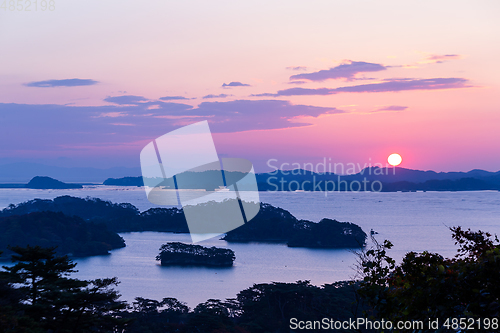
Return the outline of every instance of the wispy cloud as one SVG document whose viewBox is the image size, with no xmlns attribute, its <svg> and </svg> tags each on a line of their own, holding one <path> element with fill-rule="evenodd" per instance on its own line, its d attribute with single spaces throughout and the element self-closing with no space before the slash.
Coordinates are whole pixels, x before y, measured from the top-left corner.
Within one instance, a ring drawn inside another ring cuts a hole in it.
<svg viewBox="0 0 500 333">
<path fill-rule="evenodd" d="M 281 90 L 274 94 L 270 93 L 258 94 L 251 96 L 270 97 L 289 96 L 312 95 L 330 95 L 349 92 L 361 93 L 374 92 L 393 92 L 415 90 L 438 90 L 474 87 L 468 83 L 468 80 L 463 78 L 446 78 L 416 79 L 404 78 L 402 79 L 387 79 L 382 82 L 369 84 L 349 86 L 336 88 L 318 88 L 312 89 L 299 87 Z"/>
<path fill-rule="evenodd" d="M 141 96 L 129 95 L 121 95 L 123 96 L 119 96 L 109 97 L 105 98 L 104 101 L 120 105 L 136 105 L 143 102 L 147 102 L 149 100 Z"/>
<path fill-rule="evenodd" d="M 188 100 L 190 99 L 182 96 L 163 96 L 165 97 L 160 97 L 159 99 L 164 101 L 175 100 Z"/>
<path fill-rule="evenodd" d="M 316 72 L 308 73 L 297 74 L 290 77 L 290 80 L 299 80 L 320 81 L 324 81 L 330 79 L 344 79 L 349 81 L 354 79 L 356 74 L 366 72 L 374 72 L 386 70 L 386 67 L 380 64 L 364 62 L 360 62 L 350 61 L 350 62 L 331 68 L 327 70 L 321 70 Z"/>
<path fill-rule="evenodd" d="M 88 79 L 80 79 L 76 78 L 72 79 L 50 80 L 30 82 L 23 85 L 30 87 L 44 87 L 42 88 L 51 87 L 66 87 L 85 86 L 94 85 L 98 83 L 99 82 L 94 80 Z"/>
<path fill-rule="evenodd" d="M 230 82 L 229 84 L 223 83 L 222 87 L 224 88 L 231 87 L 247 87 L 251 86 L 250 84 L 246 84 L 239 82 Z"/>
<path fill-rule="evenodd" d="M 282 129 L 287 128 L 307 126 L 311 124 L 309 121 L 303 119 L 303 117 L 317 117 L 321 115 L 343 113 L 343 111 L 333 107 L 321 107 L 306 105 L 294 105 L 288 101 L 276 100 L 235 100 L 237 101 L 219 102 L 203 102 L 196 108 L 188 112 L 192 115 L 203 115 L 201 116 L 213 115 L 209 119 L 210 127 L 216 132 L 236 132 L 252 130 Z"/>
<path fill-rule="evenodd" d="M 299 71 L 303 70 L 307 70 L 308 67 L 304 66 L 289 66 L 285 68 L 289 70 Z"/>
<path fill-rule="evenodd" d="M 127 123 L 111 123 L 111 125 L 116 126 L 136 126 L 135 124 Z"/>
<path fill-rule="evenodd" d="M 423 60 L 418 63 L 420 64 L 424 64 L 441 63 L 452 60 L 462 59 L 462 56 L 457 54 L 453 54 L 441 55 L 432 54 L 427 57 Z"/>
<path fill-rule="evenodd" d="M 300 85 L 308 83 L 308 81 L 302 81 L 298 80 L 296 81 L 290 81 L 286 83 L 289 84 Z"/>
<path fill-rule="evenodd" d="M 94 116 L 97 118 L 101 117 L 105 117 L 114 118 L 123 117 L 127 115 L 127 113 L 123 112 L 104 112 L 97 116 Z"/>
<path fill-rule="evenodd" d="M 393 111 L 403 111 L 407 109 L 408 107 L 409 106 L 404 106 L 393 105 L 389 106 L 386 106 L 380 107 L 375 110 L 371 111 L 374 112 Z"/>
<path fill-rule="evenodd" d="M 207 95 L 202 97 L 204 99 L 221 98 L 226 98 L 233 95 L 223 94 L 216 95 L 212 94 Z"/>
</svg>

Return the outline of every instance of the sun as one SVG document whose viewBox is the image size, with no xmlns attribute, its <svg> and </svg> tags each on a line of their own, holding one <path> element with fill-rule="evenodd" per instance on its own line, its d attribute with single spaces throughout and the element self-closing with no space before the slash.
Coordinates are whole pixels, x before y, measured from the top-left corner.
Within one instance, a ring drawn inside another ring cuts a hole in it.
<svg viewBox="0 0 500 333">
<path fill-rule="evenodd" d="M 402 163 L 402 159 L 401 155 L 397 154 L 398 153 L 394 153 L 390 155 L 387 160 L 388 160 L 388 163 L 392 166 L 397 166 Z"/>
</svg>

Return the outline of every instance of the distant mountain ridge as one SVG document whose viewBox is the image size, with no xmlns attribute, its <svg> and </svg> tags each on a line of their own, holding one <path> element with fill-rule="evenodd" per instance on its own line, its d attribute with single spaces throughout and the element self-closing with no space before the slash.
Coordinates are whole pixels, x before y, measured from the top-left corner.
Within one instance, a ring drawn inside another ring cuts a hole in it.
<svg viewBox="0 0 500 333">
<path fill-rule="evenodd" d="M 139 167 L 135 168 L 118 167 L 105 169 L 92 168 L 88 167 L 75 167 L 71 168 L 52 166 L 36 163 L 26 163 L 13 163 L 0 165 L 0 183 L 28 183 L 33 177 L 40 176 L 47 176 L 63 182 L 84 183 L 92 182 L 101 184 L 105 179 L 113 177 L 124 177 L 132 175 L 140 175 L 141 171 Z"/>
<path fill-rule="evenodd" d="M 382 183 L 382 191 L 412 191 L 421 190 L 452 191 L 475 190 L 500 190 L 500 172 L 491 172 L 477 169 L 466 172 L 445 172 L 425 171 L 402 168 L 384 168 L 372 167 L 366 168 L 355 174 L 347 175 L 339 175 L 332 173 L 316 173 L 301 169 L 287 170 L 256 174 L 257 182 L 261 191 L 268 190 L 272 191 L 279 190 L 280 180 L 285 184 L 295 182 L 302 184 L 307 183 L 303 189 L 307 191 L 319 189 L 324 190 L 326 180 L 338 184 L 339 180 L 348 182 L 348 187 L 351 182 L 360 182 L 367 181 L 371 183 L 377 181 Z M 106 180 L 103 185 L 126 186 L 143 186 L 143 177 L 126 177 L 124 178 L 111 178 Z M 323 182 L 321 186 L 314 189 L 314 183 Z M 195 188 L 195 181 L 190 188 Z M 208 186 L 200 186 L 204 188 Z"/>
<path fill-rule="evenodd" d="M 272 172 L 255 174 L 260 191 L 294 190 L 301 189 L 308 191 L 315 190 L 325 190 L 325 181 L 338 185 L 339 181 L 346 181 L 348 188 L 352 182 L 359 182 L 368 181 L 369 186 L 374 182 L 382 183 L 382 191 L 408 191 L 425 190 L 434 191 L 493 190 L 500 190 L 500 171 L 493 172 L 477 169 L 466 172 L 441 172 L 416 170 L 398 167 L 392 168 L 366 167 L 356 174 L 340 175 L 333 173 L 317 173 L 301 169 L 287 170 L 279 170 Z M 143 178 L 139 176 L 132 176 L 141 174 L 140 168 L 113 168 L 107 169 L 85 168 L 67 168 L 50 166 L 33 163 L 14 163 L 12 164 L 0 165 L 0 187 L 23 188 L 33 177 L 44 176 L 56 179 L 61 182 L 80 183 L 95 183 L 116 186 L 143 186 Z M 189 182 L 185 184 L 185 188 L 203 188 L 210 191 L 219 186 L 212 181 L 213 177 L 204 177 L 204 174 L 191 172 L 188 178 Z M 302 188 L 287 188 L 283 189 L 275 187 L 281 181 L 287 184 L 294 182 L 306 185 Z M 173 181 L 168 180 L 159 185 L 173 188 Z M 313 186 L 314 181 L 324 183 L 317 187 Z M 209 173 L 214 171 L 204 171 Z"/>
</svg>

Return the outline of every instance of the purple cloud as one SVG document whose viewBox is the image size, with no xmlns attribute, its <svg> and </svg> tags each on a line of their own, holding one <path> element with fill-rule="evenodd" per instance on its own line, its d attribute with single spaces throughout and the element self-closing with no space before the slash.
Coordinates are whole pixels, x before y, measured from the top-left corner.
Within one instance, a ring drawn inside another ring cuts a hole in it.
<svg viewBox="0 0 500 333">
<path fill-rule="evenodd" d="M 286 69 L 291 70 L 298 71 L 303 70 L 307 70 L 307 67 L 303 66 L 288 66 L 290 67 L 286 67 Z"/>
<path fill-rule="evenodd" d="M 219 102 L 203 102 L 196 108 L 186 113 L 186 114 L 206 117 L 212 115 L 208 119 L 210 124 L 210 128 L 217 132 L 236 132 L 252 130 L 277 129 L 296 127 L 300 127 L 310 125 L 307 121 L 296 122 L 289 121 L 297 117 L 316 117 L 326 114 L 330 114 L 343 113 L 344 111 L 331 107 L 322 107 L 303 105 L 296 105 L 292 104 L 288 101 L 276 100 L 235 100 L 237 101 Z"/>
<path fill-rule="evenodd" d="M 286 96 L 313 95 L 331 95 L 346 92 L 355 92 L 359 93 L 376 92 L 392 92 L 414 90 L 432 90 L 451 89 L 472 87 L 472 85 L 467 84 L 469 81 L 463 78 L 435 78 L 431 79 L 388 79 L 383 81 L 385 82 L 334 88 L 316 88 L 314 89 L 297 87 L 278 91 L 276 94 L 272 94 L 268 93 L 252 95 L 253 96 L 273 96 L 271 97 Z"/>
<path fill-rule="evenodd" d="M 208 120 L 213 132 L 234 132 L 290 128 L 295 127 L 308 126 L 312 123 L 306 118 L 296 121 L 297 117 L 315 117 L 326 114 L 342 113 L 344 111 L 331 107 L 321 107 L 305 105 L 294 105 L 287 101 L 277 100 L 238 100 L 223 102 L 203 102 L 197 107 L 176 103 L 153 102 L 160 108 L 146 109 L 149 102 L 133 105 L 79 106 L 23 104 L 14 104 L 0 103 L 0 113 L 2 117 L 0 124 L 0 130 L 9 140 L 9 145 L 5 146 L 4 152 L 35 151 L 39 154 L 46 152 L 65 151 L 71 154 L 77 151 L 85 151 L 92 154 L 112 149 L 141 149 L 142 144 L 171 130 L 202 120 Z"/>
<path fill-rule="evenodd" d="M 222 87 L 224 88 L 229 87 L 247 87 L 251 86 L 249 84 L 245 84 L 240 82 L 230 82 L 229 84 L 223 83 Z"/>
<path fill-rule="evenodd" d="M 159 99 L 164 101 L 175 100 L 188 100 L 190 99 L 182 96 L 163 96 L 165 97 L 160 97 Z"/>
<path fill-rule="evenodd" d="M 127 95 L 122 95 L 124 96 L 119 96 L 109 97 L 105 98 L 104 101 L 120 105 L 132 105 L 137 104 L 148 101 L 149 100 L 141 96 Z"/>
<path fill-rule="evenodd" d="M 462 57 L 461 55 L 453 54 L 449 54 L 445 55 L 432 55 L 428 56 L 424 62 L 425 63 L 442 63 L 446 61 L 451 60 L 461 59 Z"/>
<path fill-rule="evenodd" d="M 330 79 L 340 79 L 353 80 L 355 75 L 359 73 L 366 72 L 374 72 L 386 70 L 385 66 L 379 64 L 363 62 L 357 62 L 353 61 L 346 64 L 342 64 L 333 68 L 326 70 L 321 70 L 317 72 L 297 74 L 290 77 L 290 80 L 299 80 L 320 81 L 324 81 Z"/>
<path fill-rule="evenodd" d="M 50 80 L 43 81 L 39 81 L 31 82 L 24 84 L 25 86 L 32 87 L 66 87 L 85 86 L 94 85 L 98 83 L 99 82 L 94 80 L 88 79 L 81 79 L 76 78 L 72 79 Z"/>
<path fill-rule="evenodd" d="M 292 84 L 299 85 L 308 83 L 308 81 L 289 81 L 291 82 L 287 82 L 287 84 Z"/>
<path fill-rule="evenodd" d="M 233 95 L 221 94 L 217 95 L 211 94 L 201 97 L 204 99 L 219 98 L 225 98 Z"/>
<path fill-rule="evenodd" d="M 385 106 L 377 109 L 371 112 L 389 111 L 403 111 L 407 109 L 409 107 L 405 106 L 401 106 L 394 105 L 390 106 Z"/>
</svg>

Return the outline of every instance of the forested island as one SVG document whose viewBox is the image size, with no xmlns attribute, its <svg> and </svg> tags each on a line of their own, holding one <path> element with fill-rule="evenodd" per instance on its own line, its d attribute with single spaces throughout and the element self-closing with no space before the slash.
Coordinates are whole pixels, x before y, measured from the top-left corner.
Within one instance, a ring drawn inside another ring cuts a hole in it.
<svg viewBox="0 0 500 333">
<path fill-rule="evenodd" d="M 232 266 L 235 258 L 234 250 L 212 247 L 209 248 L 198 245 L 188 244 L 177 242 L 170 242 L 161 246 L 159 255 L 156 257 L 156 261 L 160 261 L 162 266 L 170 266 L 174 265 L 187 266 L 197 266 L 220 267 L 228 267 Z"/>
<path fill-rule="evenodd" d="M 177 208 L 152 208 L 141 213 L 134 205 L 127 203 L 113 203 L 95 198 L 79 198 L 68 196 L 63 196 L 52 199 L 36 199 L 15 205 L 11 205 L 0 212 L 0 217 L 4 217 L 46 211 L 61 212 L 69 216 L 77 216 L 88 222 L 105 225 L 107 229 L 115 233 L 122 232 L 150 231 L 163 232 L 188 233 L 189 229 L 182 210 Z M 318 223 L 305 220 L 299 220 L 287 211 L 269 204 L 261 203 L 260 211 L 252 220 L 240 227 L 229 232 L 224 238 L 227 242 L 276 242 L 296 247 L 327 248 L 356 248 L 364 246 L 367 235 L 360 227 L 352 223 L 335 221 L 330 219 L 324 219 Z M 210 205 L 216 203 L 210 202 L 202 205 Z"/>
<path fill-rule="evenodd" d="M 10 246 L 30 246 L 56 247 L 57 254 L 65 254 L 73 256 L 88 256 L 109 254 L 110 250 L 118 248 L 125 247 L 125 241 L 115 232 L 109 231 L 105 224 L 86 221 L 77 216 L 69 216 L 59 212 L 41 211 L 20 215 L 16 215 L 0 217 L 0 251 L 4 251 L 7 255 L 11 253 Z"/>
<path fill-rule="evenodd" d="M 260 211 L 255 218 L 240 227 L 230 231 L 222 238 L 229 242 L 268 242 L 285 243 L 291 247 L 326 248 L 356 248 L 363 247 L 366 241 L 367 235 L 360 227 L 352 223 L 346 222 L 339 222 L 335 220 L 327 219 L 323 219 L 318 223 L 305 220 L 299 220 L 287 211 L 273 206 L 269 204 L 262 203 Z"/>
</svg>

